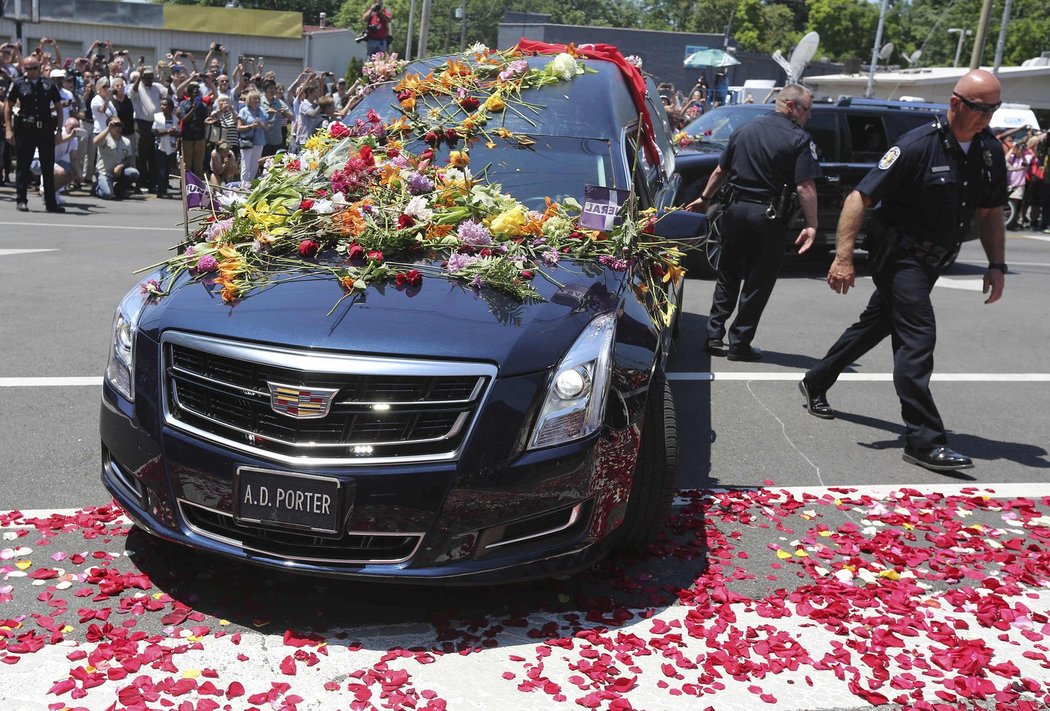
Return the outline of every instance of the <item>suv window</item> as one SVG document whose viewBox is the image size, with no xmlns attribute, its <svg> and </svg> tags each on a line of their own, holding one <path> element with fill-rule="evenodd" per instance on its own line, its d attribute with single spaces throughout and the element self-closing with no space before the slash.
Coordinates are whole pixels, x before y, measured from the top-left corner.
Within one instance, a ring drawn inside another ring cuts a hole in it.
<svg viewBox="0 0 1050 711">
<path fill-rule="evenodd" d="M 804 128 L 810 135 L 817 147 L 820 162 L 840 162 L 841 156 L 840 137 L 838 115 L 834 112 L 826 112 L 815 110 L 806 123 Z"/>
<path fill-rule="evenodd" d="M 853 162 L 876 162 L 889 148 L 885 127 L 881 117 L 868 115 L 847 115 L 850 149 Z"/>
</svg>

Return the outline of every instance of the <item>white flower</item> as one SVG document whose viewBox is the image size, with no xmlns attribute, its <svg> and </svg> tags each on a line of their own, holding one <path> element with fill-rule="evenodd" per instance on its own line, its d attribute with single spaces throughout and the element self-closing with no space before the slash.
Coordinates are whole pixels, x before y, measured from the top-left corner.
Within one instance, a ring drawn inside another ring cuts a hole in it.
<svg viewBox="0 0 1050 711">
<path fill-rule="evenodd" d="M 571 80 L 578 72 L 576 61 L 572 56 L 566 53 L 561 53 L 557 55 L 548 63 L 547 68 L 554 72 L 559 78 L 565 81 Z"/>
<path fill-rule="evenodd" d="M 316 199 L 311 209 L 314 212 L 320 214 L 329 214 L 335 211 L 335 206 L 331 200 L 325 199 Z"/>
<path fill-rule="evenodd" d="M 345 205 L 347 204 L 345 195 L 341 192 L 338 192 L 332 195 L 331 202 L 335 205 Z"/>
<path fill-rule="evenodd" d="M 214 191 L 216 201 L 227 211 L 232 211 L 239 205 L 245 204 L 244 195 L 232 190 L 218 189 Z"/>
<path fill-rule="evenodd" d="M 482 54 L 488 51 L 488 47 L 483 43 L 477 42 L 467 47 L 467 52 L 473 53 Z"/>
<path fill-rule="evenodd" d="M 423 196 L 415 196 L 409 200 L 404 210 L 404 214 L 414 218 L 418 221 L 428 222 L 433 215 L 433 211 L 427 206 L 427 202 Z"/>
</svg>

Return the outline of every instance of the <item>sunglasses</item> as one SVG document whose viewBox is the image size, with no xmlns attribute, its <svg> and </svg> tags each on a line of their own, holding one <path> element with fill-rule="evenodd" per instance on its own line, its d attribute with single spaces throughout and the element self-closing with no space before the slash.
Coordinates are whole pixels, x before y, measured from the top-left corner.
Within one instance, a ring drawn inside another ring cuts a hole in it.
<svg viewBox="0 0 1050 711">
<path fill-rule="evenodd" d="M 962 96 L 957 93 L 953 92 L 953 96 L 957 98 L 966 106 L 971 110 L 975 112 L 984 114 L 993 113 L 1000 107 L 1002 103 L 1001 101 L 991 104 L 972 101 Z"/>
<path fill-rule="evenodd" d="M 40 66 L 28 66 L 24 68 L 27 71 L 36 71 L 40 70 Z"/>
</svg>

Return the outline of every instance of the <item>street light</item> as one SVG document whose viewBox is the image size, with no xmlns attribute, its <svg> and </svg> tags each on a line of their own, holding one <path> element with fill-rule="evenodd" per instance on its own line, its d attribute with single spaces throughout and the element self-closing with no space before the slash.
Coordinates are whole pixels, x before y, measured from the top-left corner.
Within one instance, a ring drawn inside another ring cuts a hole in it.
<svg viewBox="0 0 1050 711">
<path fill-rule="evenodd" d="M 953 33 L 958 33 L 959 35 L 953 66 L 954 67 L 958 67 L 960 59 L 963 44 L 965 36 L 971 36 L 974 32 L 970 29 L 954 28 L 950 28 L 946 31 L 950 34 Z"/>
</svg>

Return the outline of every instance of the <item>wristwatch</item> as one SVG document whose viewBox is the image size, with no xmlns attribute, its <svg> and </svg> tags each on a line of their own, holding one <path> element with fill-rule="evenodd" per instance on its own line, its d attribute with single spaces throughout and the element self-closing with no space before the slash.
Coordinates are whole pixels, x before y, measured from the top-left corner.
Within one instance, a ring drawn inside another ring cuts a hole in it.
<svg viewBox="0 0 1050 711">
<path fill-rule="evenodd" d="M 1004 275 L 1008 273 L 1008 267 L 1006 263 L 989 263 L 988 269 L 995 269 L 1001 271 Z"/>
</svg>

